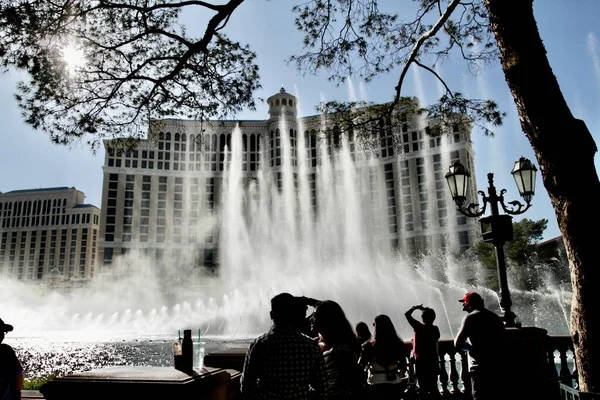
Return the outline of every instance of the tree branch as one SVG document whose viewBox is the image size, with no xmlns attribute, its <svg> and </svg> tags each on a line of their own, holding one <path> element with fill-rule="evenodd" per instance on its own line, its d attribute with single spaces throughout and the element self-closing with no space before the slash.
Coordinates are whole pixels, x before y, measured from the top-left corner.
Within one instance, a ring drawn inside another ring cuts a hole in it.
<svg viewBox="0 0 600 400">
<path fill-rule="evenodd" d="M 227 7 L 229 5 L 217 5 L 205 2 L 206 1 L 193 0 L 176 3 L 166 3 L 156 4 L 150 7 L 138 6 L 127 4 L 109 2 L 105 0 L 100 0 L 98 6 L 93 8 L 102 8 L 109 9 L 107 8 L 120 9 L 127 9 L 134 10 L 142 12 L 150 12 L 161 9 L 174 9 L 197 5 L 210 9 L 214 11 L 219 11 L 223 8 Z"/>
<path fill-rule="evenodd" d="M 421 63 L 416 59 L 413 62 L 420 67 L 428 71 L 434 75 L 444 86 L 446 90 L 447 94 L 448 94 L 452 97 L 454 97 L 454 95 L 452 91 L 451 91 L 446 83 L 436 71 L 429 67 Z"/>
<path fill-rule="evenodd" d="M 408 59 L 403 68 L 399 79 L 398 84 L 395 88 L 396 92 L 392 103 L 392 107 L 399 102 L 401 95 L 401 91 L 404 80 L 410 66 L 416 59 L 421 48 L 426 40 L 436 35 L 437 32 L 441 29 L 455 9 L 460 4 L 460 0 L 452 0 L 448 7 L 444 13 L 430 30 L 422 35 L 420 37 L 415 44 L 410 54 Z"/>
<path fill-rule="evenodd" d="M 214 16 L 209 21 L 204 35 L 202 39 L 193 46 L 190 50 L 195 51 L 193 52 L 199 51 L 206 52 L 208 45 L 211 41 L 213 37 L 216 33 L 220 24 L 230 16 L 233 12 L 244 0 L 230 0 L 228 3 L 220 7 L 218 13 Z"/>
</svg>

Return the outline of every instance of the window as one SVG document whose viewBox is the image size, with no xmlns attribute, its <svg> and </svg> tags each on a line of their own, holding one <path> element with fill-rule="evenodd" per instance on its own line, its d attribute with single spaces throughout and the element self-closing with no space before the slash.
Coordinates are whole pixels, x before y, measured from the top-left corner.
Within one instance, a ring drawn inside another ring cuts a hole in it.
<svg viewBox="0 0 600 400">
<path fill-rule="evenodd" d="M 462 231 L 460 232 L 459 233 L 459 242 L 461 246 L 469 245 L 469 238 L 468 231 Z"/>
<path fill-rule="evenodd" d="M 113 257 L 113 248 L 109 247 L 108 247 L 104 249 L 104 261 L 107 262 L 111 262 Z"/>
</svg>

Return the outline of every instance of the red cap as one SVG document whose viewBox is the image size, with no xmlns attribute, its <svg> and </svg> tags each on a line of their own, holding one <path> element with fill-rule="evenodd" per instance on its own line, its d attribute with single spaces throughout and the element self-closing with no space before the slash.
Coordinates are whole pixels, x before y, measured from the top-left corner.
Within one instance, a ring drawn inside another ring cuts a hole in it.
<svg viewBox="0 0 600 400">
<path fill-rule="evenodd" d="M 478 293 L 474 292 L 469 292 L 465 294 L 465 295 L 459 302 L 472 306 L 476 306 L 478 305 L 482 306 L 484 305 L 484 301 L 483 299 Z"/>
</svg>

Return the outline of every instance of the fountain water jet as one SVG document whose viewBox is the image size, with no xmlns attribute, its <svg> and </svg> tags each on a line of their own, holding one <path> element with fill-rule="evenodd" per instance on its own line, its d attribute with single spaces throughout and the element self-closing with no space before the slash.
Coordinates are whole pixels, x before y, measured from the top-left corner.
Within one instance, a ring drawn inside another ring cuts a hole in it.
<svg viewBox="0 0 600 400">
<path fill-rule="evenodd" d="M 202 274 L 177 266 L 164 283 L 158 275 L 153 260 L 132 252 L 120 258 L 123 270 L 115 263 L 115 276 L 92 284 L 89 288 L 68 293 L 52 292 L 42 296 L 19 282 L 1 283 L 0 301 L 7 308 L 1 312 L 4 319 L 23 328 L 23 334 L 43 333 L 49 330 L 81 330 L 97 323 L 98 329 L 121 334 L 126 331 L 172 334 L 185 326 L 200 327 L 206 334 L 238 338 L 257 335 L 266 330 L 270 323 L 268 313 L 270 298 L 282 291 L 340 302 L 353 323 L 363 320 L 369 323 L 378 313 L 390 314 L 404 339 L 412 333 L 402 314 L 414 304 L 424 303 L 445 316 L 437 321 L 444 337 L 452 337 L 463 315 L 457 300 L 469 289 L 481 290 L 491 309 L 497 308 L 497 295 L 473 279 L 475 267 L 462 265 L 446 254 L 429 256 L 414 260 L 402 254 L 392 254 L 389 243 L 378 235 L 387 225 L 386 183 L 380 158 L 351 149 L 349 135 L 326 136 L 321 129 L 318 142 L 319 164 L 314 168 L 308 161 L 304 121 L 293 118 L 282 118 L 271 125 L 283 145 L 279 163 L 271 167 L 267 146 L 261 145 L 261 166 L 253 176 L 243 174 L 243 129 L 238 126 L 232 132 L 231 146 L 225 150 L 220 219 L 210 215 L 203 220 L 208 226 L 200 228 L 206 231 L 219 221 L 221 263 L 218 275 Z M 556 307 L 556 297 L 521 292 L 514 295 L 517 311 L 519 299 L 536 301 Z M 535 316 L 523 324 L 537 324 L 546 327 L 542 318 Z M 313 181 L 318 195 L 314 200 L 311 188 Z M 425 175 L 431 176 L 435 170 L 430 164 Z M 320 123 L 323 128 L 330 122 L 323 118 Z M 540 313 L 545 307 L 535 306 Z"/>
</svg>

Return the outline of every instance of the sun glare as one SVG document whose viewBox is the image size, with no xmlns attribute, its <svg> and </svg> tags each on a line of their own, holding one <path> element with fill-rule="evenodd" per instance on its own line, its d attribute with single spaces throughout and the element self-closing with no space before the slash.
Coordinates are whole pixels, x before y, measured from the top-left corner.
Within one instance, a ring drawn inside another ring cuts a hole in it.
<svg viewBox="0 0 600 400">
<path fill-rule="evenodd" d="M 75 74 L 76 70 L 81 67 L 85 64 L 85 60 L 84 56 L 83 51 L 79 49 L 72 45 L 67 45 L 61 49 L 61 53 L 62 59 L 65 62 L 68 73 L 71 75 Z"/>
</svg>

